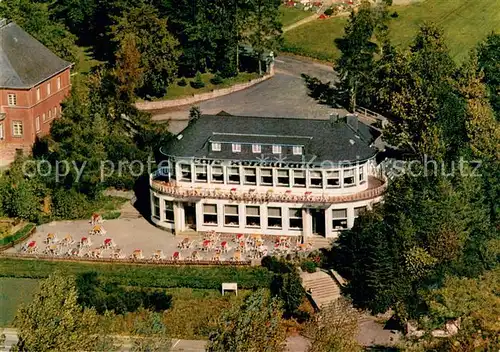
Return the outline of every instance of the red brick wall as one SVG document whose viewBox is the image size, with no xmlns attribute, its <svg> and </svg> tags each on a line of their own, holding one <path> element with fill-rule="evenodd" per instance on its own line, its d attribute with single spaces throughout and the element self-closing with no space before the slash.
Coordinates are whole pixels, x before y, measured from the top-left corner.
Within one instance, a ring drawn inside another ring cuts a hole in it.
<svg viewBox="0 0 500 352">
<path fill-rule="evenodd" d="M 42 136 L 50 132 L 50 125 L 54 118 L 60 116 L 60 104 L 69 93 L 70 89 L 70 68 L 59 74 L 52 77 L 29 90 L 16 90 L 0 88 L 0 112 L 6 113 L 6 117 L 0 124 L 3 123 L 4 139 L 0 141 L 0 165 L 6 164 L 12 161 L 15 155 L 15 149 L 22 149 L 28 153 L 37 136 Z M 23 125 L 23 134 L 21 137 L 13 136 L 13 131 L 12 126 L 14 121 L 22 121 Z M 8 106 L 8 94 L 16 94 L 17 102 L 17 106 Z M 39 117 L 40 123 L 40 128 L 37 132 L 36 125 L 36 117 Z M 59 91 L 57 88 L 57 83 L 59 77 L 61 83 Z M 37 89 L 40 93 L 40 99 L 37 101 Z M 47 87 L 50 83 L 50 95 Z M 54 107 L 56 111 L 54 115 Z M 43 118 L 45 113 L 45 121 Z"/>
</svg>

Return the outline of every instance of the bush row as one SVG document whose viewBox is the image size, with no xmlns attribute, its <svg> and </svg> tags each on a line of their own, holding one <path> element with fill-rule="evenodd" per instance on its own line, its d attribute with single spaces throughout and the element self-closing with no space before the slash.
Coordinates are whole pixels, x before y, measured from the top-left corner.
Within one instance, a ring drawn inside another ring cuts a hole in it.
<svg viewBox="0 0 500 352">
<path fill-rule="evenodd" d="M 5 238 L 0 239 L 0 247 L 5 246 L 11 243 L 18 241 L 26 236 L 33 231 L 36 226 L 32 223 L 28 223 L 22 228 L 17 231 L 13 234 L 9 236 L 3 237 Z"/>
<path fill-rule="evenodd" d="M 0 263 L 0 277 L 33 278 L 45 278 L 56 269 L 69 274 L 75 274 L 92 271 L 97 272 L 104 281 L 121 285 L 143 287 L 174 288 L 220 289 L 222 282 L 237 282 L 239 288 L 248 289 L 266 288 L 270 286 L 273 275 L 267 269 L 259 267 L 243 267 L 221 266 L 205 267 L 183 266 L 165 266 L 122 264 L 107 264 L 67 262 L 59 262 L 6 258 L 1 258 Z"/>
</svg>

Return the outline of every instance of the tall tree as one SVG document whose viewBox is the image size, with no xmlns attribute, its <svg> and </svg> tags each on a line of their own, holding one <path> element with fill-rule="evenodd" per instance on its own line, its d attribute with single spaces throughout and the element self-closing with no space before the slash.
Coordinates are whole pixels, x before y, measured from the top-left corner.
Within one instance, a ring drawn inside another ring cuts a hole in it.
<svg viewBox="0 0 500 352">
<path fill-rule="evenodd" d="M 335 68 L 339 73 L 340 77 L 340 81 L 337 86 L 338 102 L 353 112 L 358 103 L 367 105 L 366 95 L 363 90 L 374 67 L 374 55 L 378 50 L 378 46 L 374 39 L 374 34 L 379 27 L 384 25 L 385 19 L 385 15 L 381 16 L 386 10 L 376 12 L 368 1 L 363 1 L 359 9 L 352 11 L 345 29 L 345 33 L 343 37 L 336 40 L 336 45 L 341 53 L 340 57 L 335 64 Z"/>
<path fill-rule="evenodd" d="M 491 33 L 484 42 L 479 45 L 478 54 L 479 67 L 484 73 L 484 81 L 488 87 L 490 103 L 495 112 L 497 120 L 500 120 L 500 42 L 500 33 Z"/>
<path fill-rule="evenodd" d="M 144 69 L 141 65 L 141 54 L 137 48 L 136 39 L 133 34 L 126 34 L 120 42 L 120 47 L 116 54 L 116 67 L 112 70 L 118 85 L 119 99 L 130 102 L 134 101 L 137 89 L 143 86 L 143 79 Z"/>
<path fill-rule="evenodd" d="M 143 5 L 124 11 L 120 18 L 116 18 L 117 23 L 111 27 L 111 32 L 114 44 L 119 46 L 122 41 L 126 40 L 130 41 L 132 35 L 135 39 L 135 44 L 141 55 L 141 67 L 144 71 L 143 85 L 139 89 L 139 94 L 143 97 L 150 96 L 161 97 L 166 93 L 168 85 L 175 79 L 177 71 L 177 61 L 180 54 L 177 48 L 178 42 L 168 30 L 167 21 L 159 17 L 158 11 L 151 5 Z"/>
<path fill-rule="evenodd" d="M 447 154 L 456 154 L 459 142 L 447 143 L 454 138 L 452 134 L 463 135 L 463 130 L 454 130 L 459 126 L 463 126 L 463 106 L 455 94 L 451 80 L 455 67 L 446 47 L 441 30 L 433 24 L 425 24 L 421 28 L 408 52 L 401 53 L 393 50 L 383 57 L 378 67 L 381 72 L 375 74 L 382 79 L 375 85 L 378 95 L 378 104 L 382 113 L 390 119 L 390 124 L 386 132 L 386 138 L 389 143 L 412 152 L 421 159 L 425 157 L 440 160 L 446 158 Z M 453 147 L 446 150 L 450 143 Z"/>
<path fill-rule="evenodd" d="M 280 0 L 250 0 L 249 5 L 251 9 L 248 21 L 251 27 L 247 28 L 248 33 L 246 37 L 248 42 L 252 45 L 253 50 L 255 50 L 258 61 L 259 74 L 262 74 L 262 63 L 263 55 L 266 50 L 271 51 L 276 51 L 281 41 L 281 24 L 279 20 L 279 10 Z"/>
<path fill-rule="evenodd" d="M 82 309 L 77 302 L 77 291 L 74 277 L 62 275 L 56 272 L 40 283 L 40 287 L 32 302 L 19 308 L 14 324 L 18 330 L 19 341 L 14 349 L 16 351 L 65 351 L 88 350 L 113 350 L 112 338 L 104 335 L 106 331 L 102 331 L 98 324 L 98 317 L 94 309 Z"/>
<path fill-rule="evenodd" d="M 218 324 L 218 329 L 211 334 L 209 342 L 207 346 L 207 351 L 212 352 L 224 352 L 228 351 L 241 352 L 277 352 L 284 351 L 284 344 L 286 336 L 284 328 L 282 324 L 282 311 L 278 300 L 270 298 L 268 294 L 263 289 L 256 292 L 247 298 L 241 307 L 235 307 L 228 312 L 222 315 Z"/>
</svg>

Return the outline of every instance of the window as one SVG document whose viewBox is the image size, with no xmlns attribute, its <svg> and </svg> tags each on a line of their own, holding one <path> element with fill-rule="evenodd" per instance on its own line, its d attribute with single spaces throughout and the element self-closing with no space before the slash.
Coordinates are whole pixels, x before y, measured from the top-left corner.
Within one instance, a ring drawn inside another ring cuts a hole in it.
<svg viewBox="0 0 500 352">
<path fill-rule="evenodd" d="M 213 142 L 212 141 L 211 146 L 212 151 L 221 151 L 221 143 Z"/>
<path fill-rule="evenodd" d="M 174 208 L 173 201 L 169 201 L 165 200 L 164 202 L 165 210 L 165 220 L 169 222 L 174 222 Z"/>
<path fill-rule="evenodd" d="M 362 166 L 360 167 L 359 168 L 359 180 L 360 184 L 364 183 L 366 182 L 364 172 L 364 167 Z"/>
<path fill-rule="evenodd" d="M 186 181 L 191 182 L 192 180 L 192 178 L 191 165 L 187 164 L 182 164 L 180 165 L 181 175 L 181 181 Z"/>
<path fill-rule="evenodd" d="M 289 181 L 290 183 L 289 176 L 289 170 L 285 170 L 281 169 L 283 170 L 278 170 L 278 176 L 277 181 L 278 186 L 289 186 Z"/>
<path fill-rule="evenodd" d="M 47 83 L 46 89 L 47 91 L 47 95 L 48 97 L 51 93 L 51 83 L 49 83 L 51 82 Z"/>
<path fill-rule="evenodd" d="M 17 104 L 17 98 L 16 94 L 8 94 L 8 105 L 11 106 L 16 106 Z"/>
<path fill-rule="evenodd" d="M 345 169 L 344 172 L 344 176 L 343 180 L 344 184 L 344 187 L 354 186 L 355 184 L 354 169 Z"/>
<path fill-rule="evenodd" d="M 57 80 L 57 90 L 60 90 L 61 88 L 61 77 L 58 77 Z"/>
<path fill-rule="evenodd" d="M 244 184 L 249 185 L 257 185 L 256 170 L 255 168 L 244 168 Z"/>
<path fill-rule="evenodd" d="M 290 208 L 289 211 L 289 226 L 290 230 L 301 230 L 303 226 L 302 217 L 302 209 L 298 208 Z"/>
<path fill-rule="evenodd" d="M 12 130 L 13 136 L 17 137 L 21 137 L 23 134 L 23 126 L 22 121 L 13 121 L 12 126 Z"/>
<path fill-rule="evenodd" d="M 153 217 L 158 218 L 159 220 L 160 216 L 160 207 L 159 198 L 155 196 L 153 196 Z"/>
<path fill-rule="evenodd" d="M 52 118 L 52 112 L 50 109 L 48 112 L 48 119 L 51 120 Z"/>
<path fill-rule="evenodd" d="M 224 214 L 225 218 L 224 223 L 225 226 L 233 226 L 235 227 L 239 226 L 239 219 L 238 206 L 236 205 L 225 205 L 224 208 Z"/>
<path fill-rule="evenodd" d="M 333 210 L 332 211 L 332 218 L 333 220 L 332 225 L 333 230 L 346 229 L 347 227 L 347 209 L 335 209 Z"/>
<path fill-rule="evenodd" d="M 36 130 L 37 132 L 40 131 L 40 116 L 37 116 L 35 120 Z"/>
<path fill-rule="evenodd" d="M 203 182 L 203 183 L 207 182 L 208 177 L 207 176 L 207 165 L 196 165 L 195 168 L 195 181 L 198 182 Z"/>
<path fill-rule="evenodd" d="M 241 152 L 241 144 L 232 144 L 232 152 L 237 153 Z"/>
<path fill-rule="evenodd" d="M 258 206 L 246 206 L 246 227 L 259 228 L 260 228 L 261 224 L 260 217 L 260 207 Z"/>
<path fill-rule="evenodd" d="M 212 166 L 211 182 L 214 183 L 224 183 L 224 179 L 223 168 L 222 166 Z"/>
<path fill-rule="evenodd" d="M 273 184 L 273 180 L 272 169 L 261 169 L 260 172 L 261 180 L 260 184 L 263 185 L 267 185 L 272 186 Z"/>
<path fill-rule="evenodd" d="M 310 187 L 315 188 L 322 188 L 323 186 L 322 172 L 320 171 L 310 171 Z"/>
<path fill-rule="evenodd" d="M 227 168 L 228 178 L 228 183 L 231 184 L 240 184 L 240 176 L 239 167 L 229 167 Z"/>
<path fill-rule="evenodd" d="M 306 179 L 305 170 L 293 170 L 293 186 L 296 187 L 305 187 L 306 185 Z"/>
<path fill-rule="evenodd" d="M 268 227 L 271 228 L 282 228 L 282 208 L 270 207 L 268 209 Z"/>
<path fill-rule="evenodd" d="M 3 122 L 0 122 L 0 140 L 3 140 L 5 138 L 4 135 L 4 126 Z"/>
<path fill-rule="evenodd" d="M 366 206 L 362 206 L 360 207 L 355 207 L 354 210 L 354 216 L 357 217 L 366 212 L 367 211 L 367 207 Z"/>
<path fill-rule="evenodd" d="M 57 109 L 55 106 L 53 109 L 53 117 L 56 118 L 57 114 Z"/>
<path fill-rule="evenodd" d="M 252 152 L 255 153 L 261 153 L 261 145 L 257 144 L 252 144 Z"/>
<path fill-rule="evenodd" d="M 275 154 L 281 154 L 282 149 L 280 145 L 273 145 L 272 148 L 272 153 Z"/>
<path fill-rule="evenodd" d="M 217 226 L 218 222 L 217 211 L 217 205 L 215 204 L 204 204 L 203 207 L 203 219 L 204 225 L 215 226 Z"/>
<path fill-rule="evenodd" d="M 340 187 L 340 171 L 327 171 L 326 176 L 327 180 L 327 188 L 336 188 Z"/>
<path fill-rule="evenodd" d="M 41 98 L 40 92 L 40 88 L 37 88 L 36 91 L 36 99 L 38 102 Z"/>
<path fill-rule="evenodd" d="M 302 146 L 293 146 L 293 155 L 302 155 Z"/>
<path fill-rule="evenodd" d="M 42 118 L 45 123 L 46 119 L 46 114 L 44 113 L 43 112 L 42 117 Z"/>
</svg>

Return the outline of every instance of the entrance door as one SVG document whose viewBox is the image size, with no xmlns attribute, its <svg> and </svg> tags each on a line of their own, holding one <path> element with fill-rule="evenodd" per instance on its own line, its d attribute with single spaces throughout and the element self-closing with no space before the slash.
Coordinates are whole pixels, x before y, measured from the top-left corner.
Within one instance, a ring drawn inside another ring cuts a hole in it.
<svg viewBox="0 0 500 352">
<path fill-rule="evenodd" d="M 313 234 L 322 235 L 320 236 L 325 236 L 325 211 L 322 209 L 310 209 L 311 213 L 312 221 L 312 226 Z"/>
<path fill-rule="evenodd" d="M 186 229 L 190 229 L 196 231 L 196 210 L 195 203 L 184 203 L 185 220 L 186 228 Z"/>
</svg>

